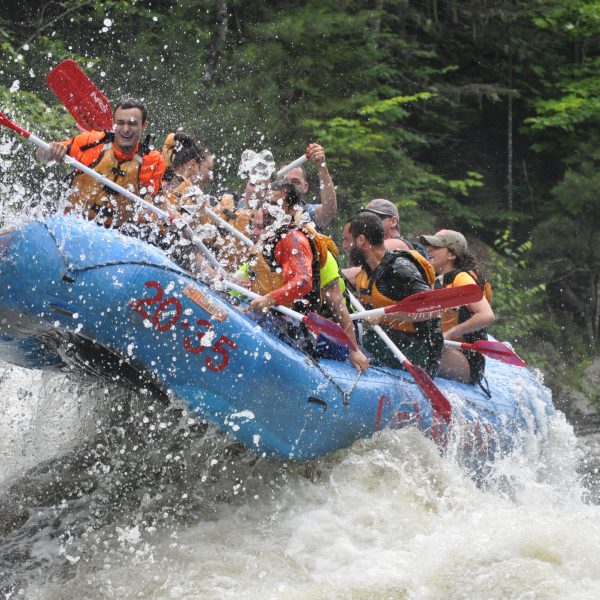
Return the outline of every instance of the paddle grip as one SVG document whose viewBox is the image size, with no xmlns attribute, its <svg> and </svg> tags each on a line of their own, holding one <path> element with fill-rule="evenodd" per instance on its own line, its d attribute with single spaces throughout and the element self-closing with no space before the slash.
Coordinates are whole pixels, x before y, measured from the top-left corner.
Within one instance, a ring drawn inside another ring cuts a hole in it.
<svg viewBox="0 0 600 600">
<path fill-rule="evenodd" d="M 368 310 L 364 310 L 359 302 L 358 306 L 357 306 L 352 303 L 359 312 L 349 314 L 352 320 L 361 320 L 367 317 L 385 315 L 385 308 L 379 308 Z M 362 308 L 358 308 L 359 305 Z"/>
<path fill-rule="evenodd" d="M 282 177 L 290 171 L 295 168 L 302 166 L 308 159 L 306 155 L 302 155 L 302 156 L 293 161 L 276 172 L 275 177 L 280 178 Z"/>
<path fill-rule="evenodd" d="M 227 280 L 223 280 L 223 284 L 229 289 L 233 290 L 249 298 L 254 299 L 261 297 L 260 295 L 239 285 L 234 283 Z M 284 306 L 278 305 L 270 307 L 296 320 L 302 322 L 305 320 L 305 316 Z"/>
</svg>

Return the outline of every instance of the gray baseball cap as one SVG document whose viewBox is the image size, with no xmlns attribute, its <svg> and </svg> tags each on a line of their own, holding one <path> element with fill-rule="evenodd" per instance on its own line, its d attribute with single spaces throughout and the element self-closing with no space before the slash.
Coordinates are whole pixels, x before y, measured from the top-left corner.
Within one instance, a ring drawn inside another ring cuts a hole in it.
<svg viewBox="0 0 600 600">
<path fill-rule="evenodd" d="M 423 235 L 419 236 L 419 240 L 422 244 L 437 247 L 443 247 L 447 248 L 451 251 L 458 257 L 464 256 L 468 251 L 468 245 L 464 236 L 460 233 L 456 231 L 443 229 L 439 231 L 434 235 Z"/>
<path fill-rule="evenodd" d="M 396 217 L 399 221 L 399 213 L 397 207 L 390 201 L 386 199 L 373 199 L 368 203 L 367 207 L 361 210 L 360 212 L 370 212 L 376 214 L 381 217 Z"/>
</svg>

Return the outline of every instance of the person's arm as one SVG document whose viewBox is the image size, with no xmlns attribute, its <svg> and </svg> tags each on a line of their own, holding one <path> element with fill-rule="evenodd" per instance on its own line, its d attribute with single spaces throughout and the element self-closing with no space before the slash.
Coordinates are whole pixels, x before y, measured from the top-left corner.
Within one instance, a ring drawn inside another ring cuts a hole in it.
<svg viewBox="0 0 600 600">
<path fill-rule="evenodd" d="M 340 288 L 339 277 L 329 282 L 322 290 L 323 301 L 328 305 L 331 310 L 333 320 L 341 326 L 352 341 L 358 348 L 353 322 L 351 319 Z M 369 363 L 368 359 L 360 349 L 354 351 L 350 351 L 348 357 L 350 361 L 356 369 L 362 372 L 366 371 L 369 367 Z"/>
<path fill-rule="evenodd" d="M 308 158 L 314 162 L 316 166 L 319 178 L 320 188 L 320 196 L 321 204 L 317 206 L 314 212 L 314 220 L 316 225 L 320 228 L 325 228 L 331 223 L 337 212 L 337 199 L 334 184 L 325 161 L 325 153 L 323 147 L 318 144 L 309 144 L 307 151 Z"/>
<path fill-rule="evenodd" d="M 145 158 L 140 169 L 140 174 L 139 178 L 140 182 L 140 188 L 146 188 L 146 193 L 152 196 L 156 196 L 159 192 L 161 188 L 161 184 L 166 170 L 165 161 L 161 154 L 157 151 L 153 151 L 144 157 Z"/>
<path fill-rule="evenodd" d="M 444 332 L 443 332 L 444 339 L 459 341 L 464 335 L 481 329 L 491 324 L 495 321 L 495 315 L 486 297 L 481 300 L 473 304 L 468 305 L 468 308 L 473 315 L 464 322 L 460 323 Z"/>
<path fill-rule="evenodd" d="M 310 243 L 304 234 L 295 230 L 291 230 L 277 242 L 274 252 L 274 257 L 283 269 L 282 273 L 285 284 L 278 289 L 273 291 L 272 294 L 277 304 L 288 304 L 307 295 L 312 290 L 313 282 L 312 265 L 313 255 Z"/>
<path fill-rule="evenodd" d="M 285 283 L 281 287 L 250 302 L 249 309 L 258 312 L 264 312 L 272 306 L 280 304 L 287 305 L 307 295 L 312 289 L 313 284 L 312 267 L 313 254 L 308 240 L 305 235 L 295 230 L 290 230 L 286 236 L 281 238 L 275 246 L 274 255 L 278 263 L 282 265 L 282 272 Z"/>
<path fill-rule="evenodd" d="M 49 148 L 47 151 L 40 148 L 37 149 L 36 154 L 37 159 L 45 162 L 60 161 L 68 154 L 77 160 L 87 165 L 88 164 L 83 158 L 83 153 L 79 148 L 90 142 L 94 142 L 104 136 L 106 132 L 90 131 L 85 131 L 68 140 L 63 140 L 59 142 L 54 141 L 49 143 Z"/>
<path fill-rule="evenodd" d="M 349 267 L 347 268 L 341 269 L 341 272 L 349 283 L 354 287 L 356 283 L 356 278 L 362 267 Z"/>
</svg>

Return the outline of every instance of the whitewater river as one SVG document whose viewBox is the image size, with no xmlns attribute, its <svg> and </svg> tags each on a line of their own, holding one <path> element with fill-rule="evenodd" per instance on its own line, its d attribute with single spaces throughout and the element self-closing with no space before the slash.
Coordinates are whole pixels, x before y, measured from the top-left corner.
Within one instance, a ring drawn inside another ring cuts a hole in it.
<svg viewBox="0 0 600 600">
<path fill-rule="evenodd" d="M 385 432 L 325 459 L 301 465 L 270 461 L 249 452 L 164 399 L 73 375 L 21 370 L 0 362 L 0 600 L 259 599 L 556 600 L 600 599 L 600 440 L 590 437 L 579 440 L 560 414 L 549 423 L 549 443 L 541 448 L 533 438 L 512 455 L 475 474 L 466 469 L 452 445 L 445 456 L 415 430 Z M 0 225 L 14 224 L 43 207 L 19 176 L 6 185 L 0 176 Z M 15 142 L 0 140 L 0 171 L 11 164 Z M 57 181 L 50 172 L 43 183 L 50 190 Z"/>
<path fill-rule="evenodd" d="M 243 449 L 162 399 L 67 375 L 26 371 L 0 363 L 0 599 L 20 598 L 58 600 L 107 599 L 289 598 L 306 599 L 600 599 L 600 509 L 596 492 L 580 472 L 593 481 L 600 449 L 592 437 L 580 444 L 560 414 L 550 423 L 550 445 L 540 449 L 533 441 L 517 453 L 494 464 L 482 480 L 461 466 L 452 451 L 445 457 L 416 431 L 385 432 L 326 459 L 301 465 L 269 461 Z"/>
</svg>

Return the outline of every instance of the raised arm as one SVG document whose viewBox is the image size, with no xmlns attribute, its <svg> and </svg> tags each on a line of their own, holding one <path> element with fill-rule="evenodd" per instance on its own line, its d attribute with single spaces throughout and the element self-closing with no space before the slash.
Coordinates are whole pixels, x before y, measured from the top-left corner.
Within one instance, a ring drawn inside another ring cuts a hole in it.
<svg viewBox="0 0 600 600">
<path fill-rule="evenodd" d="M 331 223 L 337 212 L 337 199 L 334 184 L 326 164 L 325 156 L 325 152 L 322 146 L 313 143 L 308 145 L 307 154 L 308 158 L 314 162 L 318 172 L 320 189 L 320 196 L 321 204 L 315 209 L 314 218 L 316 225 L 321 228 L 325 228 Z"/>
</svg>

